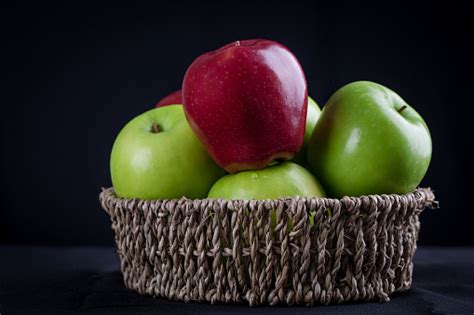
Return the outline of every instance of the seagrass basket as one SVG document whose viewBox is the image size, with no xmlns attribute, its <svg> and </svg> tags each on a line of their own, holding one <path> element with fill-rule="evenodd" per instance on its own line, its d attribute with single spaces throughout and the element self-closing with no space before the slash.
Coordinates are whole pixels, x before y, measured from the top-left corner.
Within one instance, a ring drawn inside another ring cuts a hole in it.
<svg viewBox="0 0 474 315">
<path fill-rule="evenodd" d="M 142 294 L 184 301 L 201 301 L 233 303 L 245 302 L 251 305 L 284 303 L 308 305 L 370 300 L 388 301 L 391 293 L 409 289 L 412 281 L 413 260 L 419 229 L 419 215 L 425 207 L 436 208 L 433 192 L 428 187 L 403 195 L 376 195 L 338 199 L 322 198 L 292 198 L 262 201 L 209 199 L 145 200 L 117 198 L 112 187 L 103 190 L 100 195 L 101 204 L 111 218 L 125 286 Z M 276 214 L 276 221 L 270 218 Z"/>
</svg>

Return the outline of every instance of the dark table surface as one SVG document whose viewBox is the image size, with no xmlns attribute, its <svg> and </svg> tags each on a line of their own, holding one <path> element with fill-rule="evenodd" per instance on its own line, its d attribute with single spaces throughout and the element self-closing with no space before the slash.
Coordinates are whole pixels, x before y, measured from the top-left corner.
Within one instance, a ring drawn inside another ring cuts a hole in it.
<svg viewBox="0 0 474 315">
<path fill-rule="evenodd" d="M 308 314 L 312 313 L 327 314 L 370 314 L 374 313 L 395 314 L 474 314 L 474 248 L 418 248 L 415 259 L 414 284 L 409 292 L 393 296 L 391 301 L 387 303 L 372 302 L 353 304 L 306 307 L 260 307 L 250 308 L 244 305 L 212 305 L 205 303 L 185 303 L 153 298 L 139 295 L 125 288 L 119 270 L 119 262 L 114 247 L 22 247 L 0 246 L 0 314 L 66 314 L 80 312 L 104 314 L 125 314 L 146 313 L 165 314 L 169 313 L 228 314 Z"/>
</svg>

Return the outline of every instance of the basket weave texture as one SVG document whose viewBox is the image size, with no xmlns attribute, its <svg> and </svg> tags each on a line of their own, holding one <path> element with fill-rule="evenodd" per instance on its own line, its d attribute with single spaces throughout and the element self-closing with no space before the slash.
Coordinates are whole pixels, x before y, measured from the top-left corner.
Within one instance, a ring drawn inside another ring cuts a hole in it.
<svg viewBox="0 0 474 315">
<path fill-rule="evenodd" d="M 246 302 L 251 305 L 266 304 L 274 305 L 278 303 L 312 305 L 379 299 L 387 302 L 391 293 L 410 289 L 413 267 L 412 259 L 415 252 L 419 229 L 419 214 L 426 207 L 437 207 L 433 192 L 428 188 L 421 188 L 405 195 L 376 195 L 338 199 L 322 198 L 292 198 L 260 201 L 208 199 L 146 200 L 118 198 L 111 187 L 103 190 L 99 197 L 102 205 L 111 218 L 125 285 L 139 293 L 185 301 L 234 302 Z M 276 224 L 270 218 L 276 214 Z"/>
</svg>

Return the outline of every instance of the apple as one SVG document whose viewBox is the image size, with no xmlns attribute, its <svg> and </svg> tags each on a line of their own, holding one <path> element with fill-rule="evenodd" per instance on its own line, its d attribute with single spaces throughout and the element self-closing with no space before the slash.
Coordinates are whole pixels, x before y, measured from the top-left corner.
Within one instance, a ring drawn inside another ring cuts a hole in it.
<svg viewBox="0 0 474 315">
<path fill-rule="evenodd" d="M 178 90 L 171 93 L 160 100 L 155 106 L 155 108 L 170 105 L 182 104 L 182 101 L 181 90 Z"/>
<path fill-rule="evenodd" d="M 329 196 L 339 198 L 346 195 L 355 196 L 374 194 L 408 193 L 417 187 L 427 171 L 431 159 L 432 145 L 429 129 L 421 116 L 397 94 L 388 88 L 374 82 L 360 81 L 346 85 L 334 93 L 324 107 L 315 128 L 308 147 L 308 163 L 313 173 L 321 182 Z"/>
<path fill-rule="evenodd" d="M 297 196 L 308 197 L 325 197 L 324 191 L 317 179 L 307 170 L 298 164 L 288 161 L 257 170 L 249 170 L 224 176 L 217 181 L 209 191 L 208 198 L 214 198 L 252 200 L 276 199 L 284 197 L 293 197 Z"/>
<path fill-rule="evenodd" d="M 134 118 L 121 130 L 114 143 L 111 155 L 110 168 L 113 186 L 118 197 L 149 199 L 171 199 L 183 197 L 194 198 L 205 198 L 213 183 L 224 174 L 210 157 L 187 123 L 182 106 L 178 105 L 171 105 L 148 111 Z"/>
<path fill-rule="evenodd" d="M 215 161 L 228 172 L 233 173 L 244 170 L 265 168 L 273 160 L 288 160 L 298 152 L 303 144 L 304 138 L 307 107 L 307 86 L 303 71 L 296 57 L 284 46 L 274 41 L 258 39 L 233 42 L 217 50 L 203 54 L 194 61 L 187 70 L 183 80 L 182 91 L 185 113 L 190 125 Z"/>
<path fill-rule="evenodd" d="M 236 199 L 245 200 L 257 200 L 274 199 L 299 196 L 304 197 L 325 197 L 324 191 L 317 179 L 307 170 L 298 164 L 287 161 L 279 164 L 269 166 L 263 169 L 255 170 L 250 170 L 224 176 L 217 181 L 212 187 L 208 195 L 209 198 L 220 198 L 230 200 Z M 277 219 L 275 210 L 270 210 L 270 226 L 274 229 L 276 225 Z M 314 213 L 309 213 L 309 221 L 311 225 L 314 224 Z M 293 223 L 288 221 L 288 229 L 292 229 Z M 327 214 L 331 216 L 329 209 Z"/>
<path fill-rule="evenodd" d="M 315 101 L 310 97 L 308 97 L 308 104 L 305 129 L 304 142 L 302 147 L 296 155 L 291 161 L 299 164 L 303 166 L 306 166 L 307 147 L 317 121 L 320 115 L 321 111 L 319 107 Z"/>
</svg>

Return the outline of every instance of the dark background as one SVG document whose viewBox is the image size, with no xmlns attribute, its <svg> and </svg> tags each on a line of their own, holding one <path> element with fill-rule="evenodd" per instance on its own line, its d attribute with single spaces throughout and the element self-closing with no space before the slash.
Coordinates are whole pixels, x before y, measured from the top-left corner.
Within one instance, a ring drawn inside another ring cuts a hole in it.
<svg viewBox="0 0 474 315">
<path fill-rule="evenodd" d="M 182 77 L 188 65 L 200 54 L 239 39 L 266 38 L 282 42 L 296 54 L 305 69 L 311 94 L 321 106 L 338 87 L 355 80 L 371 80 L 391 87 L 419 111 L 431 129 L 433 141 L 433 160 L 422 185 L 433 187 L 442 208 L 423 212 L 420 245 L 474 245 L 472 197 L 468 188 L 472 174 L 471 152 L 472 138 L 473 42 L 468 7 L 453 0 L 447 4 L 383 2 L 374 5 L 325 1 L 314 4 L 293 1 L 260 3 L 227 2 L 209 3 L 201 2 L 138 6 L 130 2 L 122 6 L 117 3 L 84 7 L 78 1 L 67 5 L 21 2 L 4 6 L 1 11 L 2 47 L 2 82 L 1 123 L 0 244 L 113 245 L 109 219 L 98 203 L 100 187 L 110 185 L 108 163 L 111 147 L 116 134 L 127 121 L 150 108 L 164 95 L 180 87 Z"/>
</svg>

